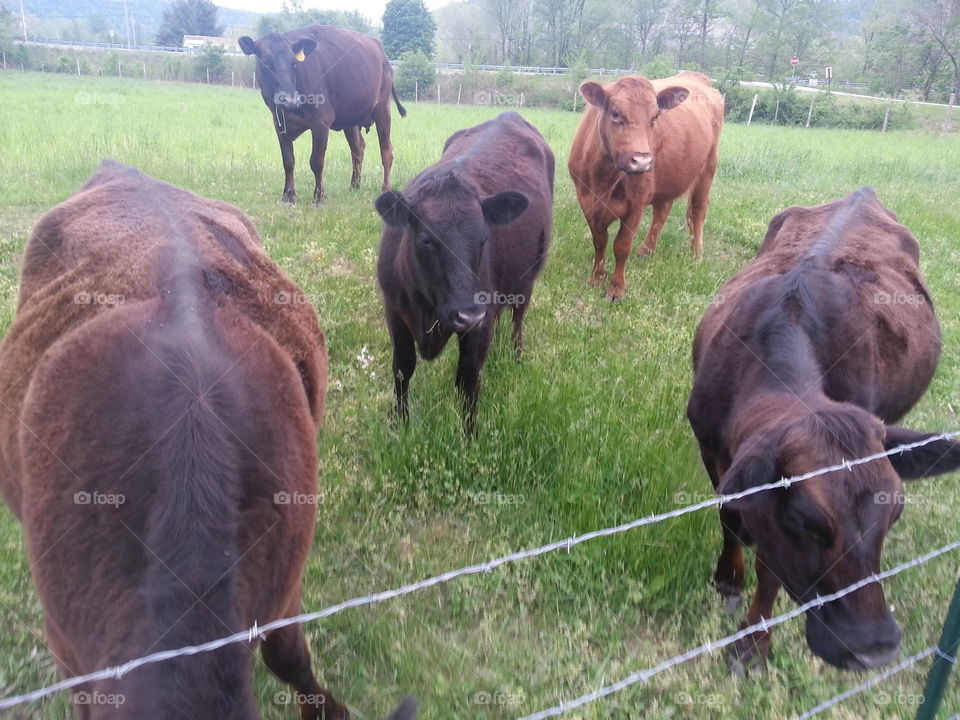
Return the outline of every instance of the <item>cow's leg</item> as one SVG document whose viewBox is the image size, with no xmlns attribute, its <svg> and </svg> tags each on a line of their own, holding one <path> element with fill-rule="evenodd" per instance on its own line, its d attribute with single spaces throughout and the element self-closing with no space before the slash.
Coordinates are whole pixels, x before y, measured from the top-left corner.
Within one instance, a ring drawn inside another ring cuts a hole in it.
<svg viewBox="0 0 960 720">
<path fill-rule="evenodd" d="M 381 193 L 390 189 L 390 180 L 393 161 L 393 151 L 390 136 L 391 130 L 390 95 L 374 109 L 373 118 L 376 126 L 383 169 L 383 183 Z"/>
<path fill-rule="evenodd" d="M 758 555 L 755 562 L 755 566 L 758 584 L 745 621 L 741 624 L 740 629 L 760 623 L 761 619 L 772 617 L 774 604 L 781 585 L 780 581 L 762 562 Z M 744 637 L 733 645 L 730 657 L 734 672 L 741 673 L 750 667 L 764 662 L 769 655 L 772 630 L 761 630 Z"/>
<path fill-rule="evenodd" d="M 393 315 L 387 317 L 387 322 L 393 345 L 393 371 L 398 415 L 403 420 L 408 419 L 408 389 L 410 380 L 416 368 L 417 358 L 414 338 L 408 327 L 399 316 Z"/>
<path fill-rule="evenodd" d="M 289 203 L 295 203 L 297 197 L 295 189 L 294 171 L 295 161 L 293 143 L 293 137 L 285 133 L 277 135 L 280 147 L 281 155 L 285 176 L 284 190 L 282 197 L 282 202 Z"/>
<path fill-rule="evenodd" d="M 516 305 L 513 309 L 512 317 L 513 325 L 513 338 L 515 353 L 515 361 L 519 363 L 522 355 L 523 337 L 523 319 L 527 306 L 526 302 Z"/>
<path fill-rule="evenodd" d="M 612 300 L 617 300 L 623 297 L 626 291 L 625 274 L 625 268 L 632 246 L 634 238 L 642 218 L 645 207 L 641 207 L 620 221 L 620 226 L 614 242 L 615 269 L 608 290 L 607 297 Z"/>
<path fill-rule="evenodd" d="M 362 165 L 364 155 L 365 143 L 359 126 L 355 126 L 344 129 L 344 133 L 351 151 L 352 163 L 352 174 L 350 184 L 352 188 L 357 188 L 360 186 Z"/>
<path fill-rule="evenodd" d="M 323 201 L 324 197 L 322 178 L 324 165 L 325 154 L 329 136 L 329 130 L 326 126 L 318 125 L 312 129 L 313 144 L 310 159 L 310 165 L 315 177 L 315 186 L 313 204 L 318 205 Z"/>
<path fill-rule="evenodd" d="M 673 205 L 673 200 L 652 205 L 652 213 L 651 224 L 649 229 L 642 244 L 638 250 L 638 255 L 643 256 L 649 256 L 653 254 L 656 249 L 659 238 Z"/>
<path fill-rule="evenodd" d="M 743 550 L 743 544 L 740 539 L 741 525 L 738 514 L 721 507 L 719 513 L 723 537 L 723 544 L 714 575 L 714 586 L 725 602 L 726 608 L 732 611 L 740 605 L 745 576 Z"/>
<path fill-rule="evenodd" d="M 484 322 L 479 326 L 461 335 L 459 341 L 459 356 L 456 374 L 456 386 L 463 399 L 465 434 L 471 437 L 474 430 L 476 409 L 480 386 L 480 375 L 489 347 L 493 323 Z"/>
<path fill-rule="evenodd" d="M 595 217 L 588 217 L 587 220 L 592 237 L 595 251 L 595 255 L 592 273 L 589 280 L 589 284 L 596 287 L 602 286 L 606 279 L 606 266 L 605 262 L 608 239 L 608 230 L 609 224 L 605 224 L 603 219 Z"/>
<path fill-rule="evenodd" d="M 691 250 L 694 257 L 698 259 L 702 257 L 703 251 L 703 231 L 712 184 L 717 164 L 717 153 L 715 148 L 710 157 L 690 195 L 687 210 L 687 222 L 689 231 L 691 235 Z"/>
<path fill-rule="evenodd" d="M 311 668 L 310 655 L 301 625 L 292 625 L 270 632 L 261 646 L 261 653 L 264 663 L 278 678 L 291 686 L 295 692 L 301 720 L 346 720 L 350 717 L 347 709 L 334 699 L 329 691 L 318 683 Z M 298 614 L 300 610 L 299 601 L 291 614 Z"/>
</svg>

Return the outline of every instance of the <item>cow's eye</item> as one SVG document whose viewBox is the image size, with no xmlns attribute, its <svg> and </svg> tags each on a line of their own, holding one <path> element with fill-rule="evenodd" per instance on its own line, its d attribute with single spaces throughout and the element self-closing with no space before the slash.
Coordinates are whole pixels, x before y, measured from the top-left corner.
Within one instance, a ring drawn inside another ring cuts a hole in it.
<svg viewBox="0 0 960 720">
<path fill-rule="evenodd" d="M 435 245 L 435 241 L 429 234 L 424 232 L 418 235 L 418 244 L 422 247 L 427 248 L 431 248 Z"/>
<path fill-rule="evenodd" d="M 660 118 L 660 113 L 658 113 L 650 120 L 650 125 L 653 126 L 657 123 Z"/>
<path fill-rule="evenodd" d="M 797 537 L 811 537 L 824 547 L 833 546 L 834 538 L 832 529 L 819 513 L 810 513 L 797 508 L 790 508 L 784 513 L 783 522 L 787 530 Z"/>
<path fill-rule="evenodd" d="M 618 122 L 622 119 L 621 115 L 616 109 L 612 109 L 610 113 L 610 116 L 613 121 Z"/>
</svg>

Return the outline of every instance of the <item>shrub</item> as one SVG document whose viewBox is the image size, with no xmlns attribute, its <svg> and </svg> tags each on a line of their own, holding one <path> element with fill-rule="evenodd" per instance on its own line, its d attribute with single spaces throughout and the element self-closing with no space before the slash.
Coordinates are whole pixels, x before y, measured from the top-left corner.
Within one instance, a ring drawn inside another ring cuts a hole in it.
<svg viewBox="0 0 960 720">
<path fill-rule="evenodd" d="M 206 82 L 208 77 L 210 81 L 214 82 L 222 79 L 224 75 L 226 65 L 225 54 L 225 48 L 218 45 L 214 45 L 207 43 L 197 56 L 196 65 L 195 65 L 198 78 L 202 82 Z"/>
<path fill-rule="evenodd" d="M 394 78 L 394 86 L 399 96 L 406 99 L 413 98 L 419 87 L 419 95 L 423 96 L 436 82 L 436 69 L 430 60 L 421 51 L 409 51 L 402 54 L 398 61 Z"/>
</svg>

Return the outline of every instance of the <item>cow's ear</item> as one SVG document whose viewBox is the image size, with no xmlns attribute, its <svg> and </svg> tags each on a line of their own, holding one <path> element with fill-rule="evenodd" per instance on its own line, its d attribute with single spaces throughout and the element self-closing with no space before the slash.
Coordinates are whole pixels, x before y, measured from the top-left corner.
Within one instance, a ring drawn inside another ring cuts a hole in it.
<svg viewBox="0 0 960 720">
<path fill-rule="evenodd" d="M 587 102 L 593 105 L 601 108 L 605 107 L 607 97 L 603 86 L 596 82 L 590 81 L 582 84 L 580 88 L 580 92 Z"/>
<path fill-rule="evenodd" d="M 689 91 L 683 87 L 673 86 L 664 89 L 657 94 L 657 99 L 658 107 L 662 110 L 670 110 L 683 102 L 689 97 Z"/>
<path fill-rule="evenodd" d="M 940 438 L 915 448 L 892 454 L 888 458 L 891 464 L 903 480 L 915 479 L 933 476 L 957 470 L 960 466 L 960 444 L 947 438 Z M 896 426 L 886 426 L 884 445 L 887 450 L 901 446 L 928 440 L 939 435 L 935 433 L 924 433 Z"/>
<path fill-rule="evenodd" d="M 528 198 L 522 193 L 515 191 L 506 191 L 490 196 L 481 200 L 481 207 L 485 220 L 491 225 L 499 226 L 508 224 L 521 215 L 527 208 L 529 204 Z"/>
<path fill-rule="evenodd" d="M 381 194 L 375 201 L 375 206 L 377 211 L 385 222 L 390 226 L 401 227 L 410 223 L 413 218 L 413 212 L 406 200 L 399 191 L 390 190 Z"/>
<path fill-rule="evenodd" d="M 308 38 L 302 38 L 293 44 L 292 48 L 295 58 L 300 62 L 304 61 L 306 57 L 312 53 L 317 48 L 317 43 L 315 40 Z"/>
<path fill-rule="evenodd" d="M 238 43 L 242 51 L 247 55 L 255 55 L 257 52 L 255 41 L 249 36 L 243 36 L 238 39 Z"/>
<path fill-rule="evenodd" d="M 731 466 L 722 477 L 716 490 L 719 495 L 731 495 L 741 493 L 754 487 L 765 484 L 775 482 L 779 479 L 776 458 L 770 446 L 758 448 L 752 448 L 736 458 Z M 740 509 L 752 500 L 753 495 L 724 504 L 735 509 Z"/>
</svg>

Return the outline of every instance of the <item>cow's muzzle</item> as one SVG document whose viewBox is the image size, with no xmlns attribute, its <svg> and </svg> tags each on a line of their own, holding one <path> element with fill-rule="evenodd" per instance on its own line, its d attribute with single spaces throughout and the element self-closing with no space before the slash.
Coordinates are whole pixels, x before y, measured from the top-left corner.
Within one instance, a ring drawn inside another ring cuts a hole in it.
<svg viewBox="0 0 960 720">
<path fill-rule="evenodd" d="M 619 154 L 617 162 L 618 169 L 628 174 L 640 174 L 650 172 L 653 168 L 654 163 L 652 154 L 648 152 L 628 152 Z"/>
</svg>

